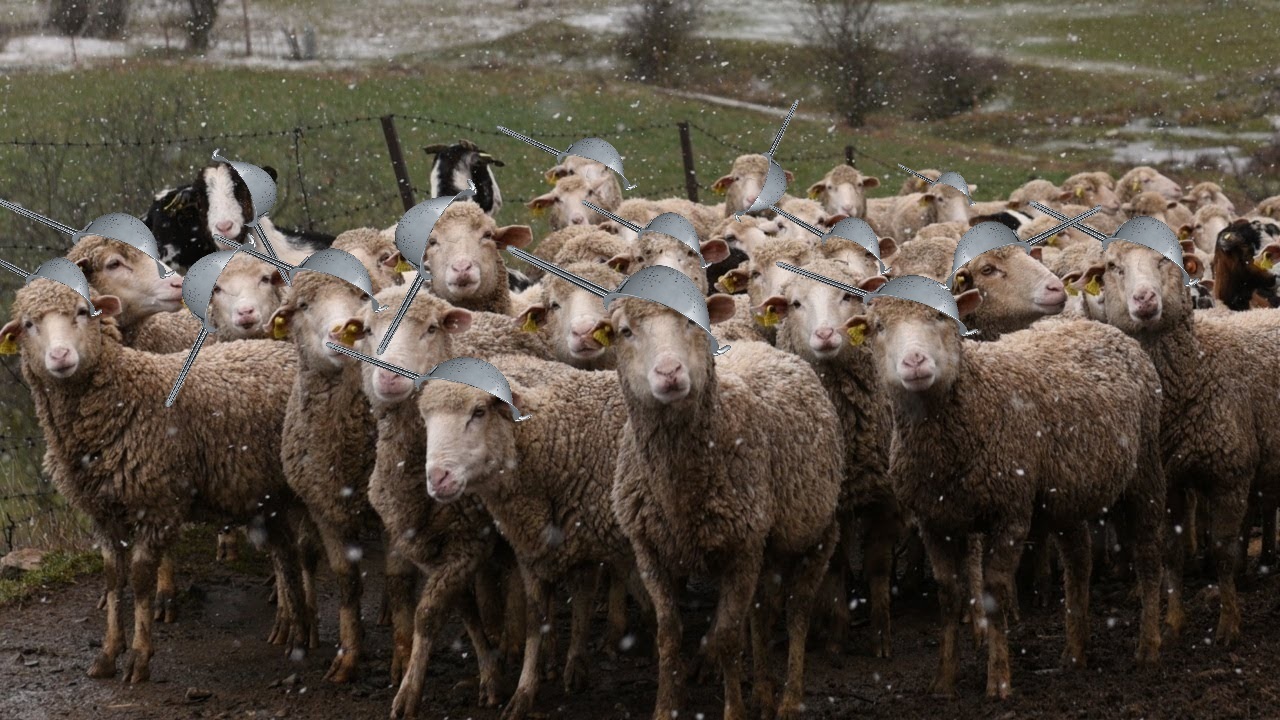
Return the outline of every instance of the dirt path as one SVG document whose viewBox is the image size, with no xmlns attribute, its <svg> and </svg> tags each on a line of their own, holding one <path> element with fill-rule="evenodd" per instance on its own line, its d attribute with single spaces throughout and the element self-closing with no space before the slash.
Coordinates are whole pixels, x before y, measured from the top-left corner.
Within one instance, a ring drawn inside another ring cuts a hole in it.
<svg viewBox="0 0 1280 720">
<path fill-rule="evenodd" d="M 807 718 L 924 718 L 940 714 L 954 718 L 1280 718 L 1280 676 L 1274 669 L 1280 629 L 1274 609 L 1280 594 L 1280 577 L 1246 581 L 1243 597 L 1245 643 L 1229 652 L 1205 644 L 1216 620 L 1216 605 L 1201 581 L 1189 590 L 1190 630 L 1180 647 L 1166 648 L 1160 668 L 1138 673 L 1132 660 L 1136 607 L 1117 584 L 1096 588 L 1092 606 L 1093 630 L 1088 669 L 1070 674 L 1057 670 L 1063 630 L 1060 607 L 1024 611 L 1024 621 L 1011 631 L 1015 698 L 1001 705 L 984 700 L 985 665 L 964 636 L 960 699 L 950 703 L 927 696 L 926 687 L 936 661 L 936 612 L 930 598 L 895 603 L 894 659 L 874 661 L 860 647 L 835 659 L 816 649 L 809 653 Z M 363 678 L 349 687 L 326 687 L 320 680 L 333 651 L 329 644 L 297 664 L 264 641 L 274 613 L 266 601 L 265 564 L 257 559 L 235 570 L 211 562 L 212 544 L 196 543 L 201 553 L 179 559 L 180 615 L 175 625 L 158 625 L 152 682 L 134 687 L 89 678 L 84 674 L 102 637 L 103 613 L 95 608 L 101 585 L 96 577 L 0 614 L 0 718 L 19 720 L 54 718 L 384 718 L 394 692 L 389 686 L 389 629 L 368 624 L 369 653 Z M 601 720 L 650 717 L 655 670 L 643 640 L 614 664 L 599 656 L 592 665 L 593 690 L 567 697 L 555 683 L 547 683 L 536 707 L 537 717 Z M 455 621 L 431 664 L 423 717 L 495 720 L 499 712 L 475 707 L 474 663 Z M 690 717 L 719 718 L 720 694 L 716 687 L 690 687 Z M 322 575 L 322 643 L 334 642 L 336 613 L 331 579 Z M 694 598 L 685 617 L 691 651 L 710 611 L 702 598 Z M 375 557 L 369 567 L 364 615 L 375 619 L 382 585 Z M 212 694 L 203 699 L 187 699 L 191 688 Z M 516 670 L 508 669 L 505 692 L 514 686 Z M 567 634 L 567 617 L 559 618 L 558 631 Z M 863 640 L 861 626 L 852 637 Z"/>
</svg>

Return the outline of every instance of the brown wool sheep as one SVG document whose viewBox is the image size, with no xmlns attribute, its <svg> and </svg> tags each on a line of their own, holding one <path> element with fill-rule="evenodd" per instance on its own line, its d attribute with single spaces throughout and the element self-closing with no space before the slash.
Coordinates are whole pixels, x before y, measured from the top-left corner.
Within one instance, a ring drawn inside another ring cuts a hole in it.
<svg viewBox="0 0 1280 720">
<path fill-rule="evenodd" d="M 431 292 L 458 307 L 505 314 L 510 312 L 512 300 L 508 285 L 506 269 L 501 251 L 509 246 L 524 248 L 532 239 L 530 227 L 521 225 L 498 226 L 475 202 L 465 201 L 452 203 L 441 215 L 433 227 L 426 252 L 426 263 L 431 269 Z"/>
<path fill-rule="evenodd" d="M 545 216 L 552 230 L 557 230 L 577 225 L 592 226 L 605 222 L 609 219 L 584 205 L 583 200 L 609 211 L 615 211 L 623 201 L 616 177 L 612 172 L 606 172 L 599 181 L 593 181 L 581 175 L 568 175 L 558 180 L 552 190 L 528 201 L 525 205 L 537 216 Z"/>
<path fill-rule="evenodd" d="M 873 176 L 864 175 L 855 168 L 847 164 L 835 165 L 821 180 L 809 186 L 807 193 L 809 199 L 819 201 L 828 215 L 841 215 L 860 218 L 865 217 L 867 202 L 866 191 L 880 186 L 879 179 Z"/>
<path fill-rule="evenodd" d="M 721 217 L 728 217 L 742 211 L 746 211 L 755 201 L 762 190 L 769 166 L 769 159 L 760 154 L 744 154 L 734 160 L 729 173 L 716 180 L 712 187 L 713 192 L 720 193 L 725 195 Z M 788 185 L 795 179 L 792 171 L 784 170 Z M 784 194 L 783 200 L 792 196 Z"/>
<path fill-rule="evenodd" d="M 835 411 L 813 369 L 800 359 L 762 343 L 740 342 L 727 354 L 713 360 L 705 332 L 678 313 L 649 301 L 626 298 L 613 302 L 608 327 L 617 339 L 618 375 L 628 418 L 618 454 L 612 494 L 614 513 L 631 542 L 640 574 L 657 613 L 659 664 L 654 720 L 666 720 L 682 709 L 678 687 L 681 624 L 676 600 L 682 579 L 694 573 L 719 579 L 719 604 L 704 648 L 706 661 L 718 664 L 724 681 L 724 717 L 745 718 L 739 658 L 745 621 L 751 615 L 755 699 L 763 717 L 796 718 L 803 700 L 803 659 L 811 606 L 839 535 L 835 511 L 844 466 Z M 768 640 L 782 588 L 786 590 L 789 650 L 785 689 L 777 706 L 768 658 Z M 707 299 L 711 320 L 727 318 L 734 307 L 724 295 Z"/>
</svg>

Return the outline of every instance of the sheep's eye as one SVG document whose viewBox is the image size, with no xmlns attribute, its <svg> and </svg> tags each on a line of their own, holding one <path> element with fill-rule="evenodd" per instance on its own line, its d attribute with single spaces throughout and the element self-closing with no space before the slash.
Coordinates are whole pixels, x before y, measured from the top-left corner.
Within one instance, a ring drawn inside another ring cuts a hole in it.
<svg viewBox="0 0 1280 720">
<path fill-rule="evenodd" d="M 792 307 L 798 309 L 802 306 L 800 301 L 796 300 L 792 302 Z"/>
<path fill-rule="evenodd" d="M 629 327 L 625 326 L 618 331 L 620 335 L 625 338 L 630 338 L 634 335 L 632 331 Z"/>
<path fill-rule="evenodd" d="M 637 255 L 636 258 L 637 262 L 642 263 L 643 263 L 645 259 L 643 255 Z"/>
<path fill-rule="evenodd" d="M 34 322 L 30 320 L 26 320 L 24 323 L 24 327 L 26 330 L 30 330 L 34 328 Z"/>
<path fill-rule="evenodd" d="M 263 275 L 260 279 L 260 284 L 271 284 L 271 277 L 267 275 Z"/>
<path fill-rule="evenodd" d="M 438 326 L 436 325 L 432 325 L 428 327 L 427 332 L 429 334 L 434 334 L 438 331 Z"/>
<path fill-rule="evenodd" d="M 471 417 L 474 419 L 483 418 L 486 413 L 486 408 L 482 407 L 478 407 L 473 410 Z"/>
<path fill-rule="evenodd" d="M 122 264 L 120 260 L 114 259 L 107 263 L 106 268 L 112 270 L 119 268 Z"/>
<path fill-rule="evenodd" d="M 752 271 L 750 277 L 754 279 L 757 278 L 761 277 L 761 272 L 759 271 Z"/>
<path fill-rule="evenodd" d="M 874 327 L 877 332 L 883 331 L 884 327 L 882 321 L 877 320 L 874 324 Z"/>
<path fill-rule="evenodd" d="M 853 301 L 853 295 L 849 293 L 845 293 L 841 298 L 841 302 L 849 303 Z"/>
<path fill-rule="evenodd" d="M 561 307 L 561 305 L 557 302 L 552 302 L 550 305 L 550 310 L 553 311 L 558 311 Z"/>
<path fill-rule="evenodd" d="M 84 307 L 79 307 L 77 310 L 77 317 L 88 317 L 90 313 L 88 309 Z"/>
<path fill-rule="evenodd" d="M 304 301 L 304 302 L 299 303 L 298 308 L 299 310 L 304 311 L 308 309 L 309 305 L 309 303 L 308 303 Z"/>
<path fill-rule="evenodd" d="M 483 239 L 492 239 L 494 236 L 494 232 L 491 230 L 487 231 L 483 234 Z"/>
<path fill-rule="evenodd" d="M 981 268 L 980 273 L 985 276 L 991 276 L 995 271 L 995 267 L 992 265 L 985 265 Z"/>
<path fill-rule="evenodd" d="M 936 317 L 936 320 L 940 322 L 946 322 L 952 319 L 945 314 L 941 312 L 939 312 Z"/>
<path fill-rule="evenodd" d="M 434 237 L 430 237 L 428 241 L 428 246 L 434 246 L 438 245 L 438 240 Z"/>
<path fill-rule="evenodd" d="M 737 242 L 737 236 L 732 234 L 728 234 L 723 237 L 726 242 Z"/>
<path fill-rule="evenodd" d="M 590 197 L 594 198 L 596 195 L 596 191 L 593 189 L 587 192 L 588 197 Z"/>
<path fill-rule="evenodd" d="M 219 287 L 221 286 L 215 285 L 212 293 L 216 295 L 221 293 L 223 288 Z"/>
</svg>

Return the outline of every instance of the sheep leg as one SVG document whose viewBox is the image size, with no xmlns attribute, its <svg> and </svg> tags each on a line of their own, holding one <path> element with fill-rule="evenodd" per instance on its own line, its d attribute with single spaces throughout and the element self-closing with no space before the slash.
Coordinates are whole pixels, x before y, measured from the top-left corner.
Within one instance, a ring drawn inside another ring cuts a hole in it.
<svg viewBox="0 0 1280 720">
<path fill-rule="evenodd" d="M 984 570 L 984 584 L 986 593 L 995 600 L 996 610 L 994 621 L 988 617 L 988 664 L 987 697 L 1006 699 L 1012 694 L 1010 663 L 1007 634 L 1009 622 L 1015 601 L 1013 579 L 1023 548 L 1027 527 L 1011 525 L 993 531 L 989 537 L 988 560 Z"/>
<path fill-rule="evenodd" d="M 543 635 L 554 632 L 553 626 L 544 634 L 544 627 L 548 627 L 552 619 L 549 614 L 551 589 L 550 584 L 536 577 L 522 566 L 521 571 L 524 582 L 527 609 L 526 620 L 524 657 L 518 686 L 503 712 L 500 720 L 523 720 L 531 710 L 539 685 Z"/>
<path fill-rule="evenodd" d="M 106 620 L 105 634 L 101 650 L 88 671 L 89 676 L 95 678 L 110 678 L 115 676 L 117 657 L 125 650 L 124 625 L 124 607 L 121 601 L 127 564 L 127 555 L 119 546 L 118 542 L 102 541 L 101 552 L 104 561 Z"/>
<path fill-rule="evenodd" d="M 360 618 L 360 603 L 362 590 L 359 563 L 349 559 L 346 548 L 358 545 L 355 533 L 340 533 L 334 528 L 322 528 L 321 532 L 324 546 L 330 568 L 337 580 L 339 592 L 339 649 L 323 680 L 337 684 L 343 684 L 351 681 L 355 674 L 361 652 L 363 630 Z"/>
<path fill-rule="evenodd" d="M 303 593 L 303 607 L 308 620 L 309 636 L 306 640 L 307 647 L 311 649 L 319 648 L 319 632 L 318 603 L 315 585 L 321 552 L 314 536 L 306 535 L 300 541 L 301 584 Z"/>
<path fill-rule="evenodd" d="M 478 704 L 482 707 L 497 707 L 499 703 L 498 691 L 499 671 L 498 655 L 495 647 L 490 641 L 486 633 L 479 606 L 474 595 L 468 592 L 462 592 L 457 603 L 463 624 L 475 651 L 479 668 L 479 689 Z"/>
<path fill-rule="evenodd" d="M 1088 608 L 1092 552 L 1091 544 L 1092 538 L 1086 523 L 1081 523 L 1060 533 L 1057 543 L 1063 567 L 1063 580 L 1066 604 L 1066 643 L 1061 659 L 1062 668 L 1081 669 L 1087 667 L 1085 652 L 1089 634 Z"/>
<path fill-rule="evenodd" d="M 173 623 L 176 618 L 176 587 L 174 562 L 171 551 L 166 551 L 161 556 L 159 563 L 157 579 L 157 588 L 155 600 L 155 615 L 154 620 L 166 623 Z"/>
<path fill-rule="evenodd" d="M 947 537 L 929 532 L 921 527 L 920 533 L 938 588 L 942 632 L 939 647 L 939 664 L 937 673 L 930 686 L 930 693 L 947 697 L 954 697 L 956 677 L 959 663 L 958 654 L 958 629 L 963 610 L 963 594 L 960 588 L 961 569 L 971 564 L 974 543 L 971 535 L 967 544 L 964 539 Z M 981 611 L 980 601 L 976 604 L 970 604 L 970 611 L 976 623 L 977 613 Z M 970 567 L 970 577 L 974 568 Z"/>
<path fill-rule="evenodd" d="M 217 538 L 216 561 L 230 563 L 237 562 L 239 558 L 239 550 L 238 533 L 236 529 L 228 526 L 221 529 L 218 533 Z"/>
<path fill-rule="evenodd" d="M 839 528 L 834 523 L 828 532 L 827 538 L 805 557 L 791 573 L 787 606 L 788 656 L 786 684 L 777 717 L 781 720 L 793 720 L 802 714 L 804 694 L 804 672 L 805 650 L 814 598 L 822 579 L 822 569 L 828 565 L 831 554 L 837 543 Z M 887 566 L 891 563 L 892 541 L 890 537 L 888 557 L 882 561 Z"/>
<path fill-rule="evenodd" d="M 1183 536 L 1188 532 L 1188 523 L 1193 520 L 1197 502 L 1188 502 L 1191 498 L 1191 492 L 1183 488 L 1172 488 L 1167 494 L 1167 509 L 1170 527 L 1172 531 L 1166 539 L 1165 577 L 1167 605 L 1163 643 L 1175 642 L 1180 638 L 1187 622 L 1182 600 L 1184 580 L 1184 568 L 1187 555 L 1186 540 Z M 1189 530 L 1194 533 L 1194 527 Z"/>
<path fill-rule="evenodd" d="M 149 662 L 154 653 L 152 641 L 153 606 L 159 560 L 155 548 L 140 542 L 134 545 L 130 566 L 130 580 L 134 593 L 134 631 L 132 645 L 125 665 L 123 680 L 130 684 L 149 681 Z"/>
<path fill-rule="evenodd" d="M 1277 499 L 1274 490 L 1264 490 L 1259 501 L 1262 513 L 1262 521 L 1261 525 L 1262 535 L 1259 565 L 1266 568 L 1274 568 L 1277 556 Z"/>
<path fill-rule="evenodd" d="M 840 541 L 841 545 L 825 575 L 819 592 L 822 599 L 820 620 L 827 626 L 826 637 L 826 651 L 829 655 L 838 656 L 844 651 L 848 640 L 848 630 L 851 618 L 848 596 L 850 569 L 845 557 L 844 545 L 851 544 L 846 535 L 842 533 Z"/>
<path fill-rule="evenodd" d="M 1153 451 L 1145 466 L 1150 470 L 1146 486 L 1132 493 L 1125 504 L 1132 536 L 1128 543 L 1132 548 L 1141 606 L 1138 644 L 1136 658 L 1140 667 L 1153 665 L 1158 661 L 1161 640 L 1159 631 L 1160 617 L 1160 599 L 1162 536 L 1165 520 L 1160 501 L 1161 496 L 1166 495 L 1164 475 L 1158 451 Z"/>
<path fill-rule="evenodd" d="M 1218 493 L 1211 500 L 1212 506 L 1210 519 L 1213 536 L 1211 548 L 1220 592 L 1220 615 L 1215 637 L 1215 644 L 1228 648 L 1240 639 L 1240 613 L 1236 585 L 1236 566 L 1239 561 L 1240 545 L 1239 532 L 1247 504 L 1247 483 L 1236 483 L 1236 487 L 1243 486 L 1243 490 L 1236 490 L 1227 483 L 1228 488 L 1218 488 Z"/>
<path fill-rule="evenodd" d="M 268 637 L 268 643 L 275 645 L 284 645 L 290 642 L 294 623 L 294 615 L 297 611 L 288 598 L 287 593 L 282 591 L 282 586 L 285 582 L 283 575 L 282 558 L 279 553 L 273 552 L 272 557 L 274 572 L 274 593 L 277 599 L 275 619 L 272 629 Z"/>
<path fill-rule="evenodd" d="M 677 605 L 678 589 L 670 568 L 664 565 L 654 549 L 638 538 L 632 538 L 638 573 L 653 604 L 657 629 L 656 635 L 658 655 L 658 683 L 653 720 L 669 720 L 678 712 L 682 689 L 683 673 L 681 668 L 680 651 L 682 632 L 681 619 Z"/>
<path fill-rule="evenodd" d="M 868 514 L 863 542 L 864 550 L 864 573 L 867 577 L 870 591 L 871 631 L 871 650 L 874 658 L 891 658 L 891 619 L 890 615 L 892 570 L 894 544 L 899 534 L 901 521 L 895 509 L 883 506 L 875 506 Z"/>
<path fill-rule="evenodd" d="M 547 590 L 546 609 L 543 614 L 546 619 L 543 624 L 542 679 L 549 682 L 554 682 L 557 678 L 560 669 L 557 664 L 559 636 L 555 631 L 555 618 L 557 614 L 556 603 L 556 596 L 552 588 Z"/>
<path fill-rule="evenodd" d="M 500 575 L 493 562 L 486 562 L 477 567 L 473 576 L 471 591 L 474 595 L 479 614 L 488 640 L 491 645 L 500 644 L 503 628 L 503 607 L 504 601 Z"/>
<path fill-rule="evenodd" d="M 602 649 L 606 657 L 615 661 L 627 629 L 626 603 L 627 595 L 627 578 L 628 568 L 615 566 L 610 568 L 608 574 L 609 581 L 607 595 L 606 633 L 602 642 Z"/>
<path fill-rule="evenodd" d="M 985 644 L 987 633 L 986 602 L 984 596 L 983 563 L 984 563 L 983 536 L 975 533 L 968 536 L 968 548 L 965 565 L 967 573 L 969 596 L 964 608 L 968 615 L 975 647 L 981 648 Z"/>
<path fill-rule="evenodd" d="M 393 628 L 393 651 L 391 667 L 391 679 L 394 684 L 399 684 L 402 677 L 411 652 L 415 622 L 413 597 L 417 578 L 417 571 L 414 565 L 388 545 L 384 596 L 387 600 Z"/>
<path fill-rule="evenodd" d="M 762 550 L 754 548 L 743 548 L 741 553 L 729 565 L 721 576 L 719 601 L 710 636 L 711 640 L 706 657 L 718 659 L 723 681 L 725 701 L 723 720 L 745 720 L 746 712 L 742 694 L 741 675 L 743 632 L 760 576 Z M 765 582 L 772 582 L 775 578 L 769 577 Z"/>
<path fill-rule="evenodd" d="M 310 646 L 310 638 L 315 635 L 315 617 L 305 612 L 306 603 L 298 544 L 293 525 L 283 516 L 277 514 L 254 522 L 263 522 L 266 540 L 275 571 L 278 594 L 277 623 L 283 623 L 278 633 L 273 632 L 273 642 L 286 645 L 288 657 L 296 661 L 304 659 Z"/>
<path fill-rule="evenodd" d="M 917 527 L 913 525 L 907 535 L 900 565 L 901 572 L 900 589 L 903 595 L 911 595 L 917 593 L 924 582 L 926 569 L 928 562 L 927 555 Z"/>
<path fill-rule="evenodd" d="M 503 581 L 504 591 L 504 612 L 502 634 L 499 644 L 500 651 L 505 665 L 522 657 L 523 650 L 522 643 L 526 636 L 527 612 L 527 600 L 522 579 L 517 567 L 512 566 L 506 569 Z"/>
<path fill-rule="evenodd" d="M 595 597 L 597 569 L 577 571 L 571 581 L 571 630 L 569 647 L 564 672 L 564 685 L 566 694 L 581 692 L 589 687 L 589 672 L 586 658 L 588 640 L 590 633 L 590 623 Z"/>
<path fill-rule="evenodd" d="M 776 622 L 781 596 L 777 584 L 766 581 L 760 584 L 750 616 L 750 634 L 752 646 L 753 666 L 753 699 L 759 718 L 773 718 L 775 711 L 776 679 L 771 669 L 769 660 L 772 632 Z M 836 571 L 831 568 L 825 577 L 829 579 Z"/>
</svg>

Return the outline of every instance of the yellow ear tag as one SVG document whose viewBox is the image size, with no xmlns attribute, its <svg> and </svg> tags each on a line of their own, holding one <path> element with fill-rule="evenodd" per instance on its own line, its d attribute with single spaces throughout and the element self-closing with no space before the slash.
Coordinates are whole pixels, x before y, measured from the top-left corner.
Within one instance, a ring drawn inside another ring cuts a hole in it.
<svg viewBox="0 0 1280 720">
<path fill-rule="evenodd" d="M 1075 190 L 1075 196 L 1078 198 L 1083 197 L 1085 193 L 1084 187 L 1077 187 Z"/>
<path fill-rule="evenodd" d="M 1253 264 L 1261 270 L 1266 271 L 1270 271 L 1275 264 L 1269 256 L 1265 254 L 1263 254 L 1256 259 Z"/>
<path fill-rule="evenodd" d="M 712 192 L 717 195 L 725 195 L 727 192 L 727 186 L 718 183 L 712 186 Z"/>
<path fill-rule="evenodd" d="M 406 259 L 401 258 L 395 266 L 393 272 L 402 273 L 411 271 L 415 269 Z"/>
<path fill-rule="evenodd" d="M 953 285 L 953 294 L 961 292 L 966 282 L 965 276 L 956 275 L 957 276 Z"/>
<path fill-rule="evenodd" d="M 544 177 L 549 185 L 554 186 L 557 184 L 559 178 L 557 178 L 553 173 L 547 173 Z"/>
<path fill-rule="evenodd" d="M 846 333 L 852 346 L 860 346 L 865 342 L 866 336 L 866 331 L 864 326 L 860 325 L 855 325 L 847 329 Z"/>
<path fill-rule="evenodd" d="M 769 306 L 763 314 L 756 315 L 756 319 L 758 323 L 765 327 L 774 327 L 780 322 L 780 318 L 773 306 Z"/>
<path fill-rule="evenodd" d="M 538 325 L 534 318 L 532 313 L 526 313 L 526 319 L 521 327 L 522 331 L 529 332 L 538 332 Z"/>
<path fill-rule="evenodd" d="M 0 355 L 18 355 L 19 349 L 13 334 L 5 334 L 2 341 L 0 341 Z"/>
<path fill-rule="evenodd" d="M 350 347 L 354 345 L 361 335 L 361 331 L 360 327 L 352 323 L 350 323 L 343 327 L 339 340 L 343 344 Z"/>
<path fill-rule="evenodd" d="M 1055 234 L 1046 239 L 1045 244 L 1051 247 L 1056 247 L 1058 244 L 1059 235 L 1055 233 Z"/>
<path fill-rule="evenodd" d="M 545 215 L 545 207 L 541 206 L 536 206 L 531 208 L 530 208 L 533 216 L 539 218 Z"/>
<path fill-rule="evenodd" d="M 928 196 L 922 196 L 918 202 L 919 207 L 927 207 L 929 202 Z"/>
<path fill-rule="evenodd" d="M 1075 287 L 1074 283 L 1064 283 L 1064 288 L 1069 296 L 1076 296 L 1080 293 L 1079 289 Z"/>
<path fill-rule="evenodd" d="M 1094 275 L 1085 286 L 1085 291 L 1089 294 L 1095 296 L 1099 295 L 1101 291 L 1101 285 L 1098 276 Z"/>
<path fill-rule="evenodd" d="M 808 198 L 812 200 L 817 200 L 820 195 L 820 191 L 810 189 L 808 193 Z"/>
<path fill-rule="evenodd" d="M 593 332 L 592 337 L 602 346 L 607 348 L 607 347 L 611 346 L 612 333 L 610 329 L 605 327 L 603 327 Z"/>
<path fill-rule="evenodd" d="M 1133 192 L 1137 192 L 1141 190 L 1142 185 L 1140 181 L 1135 180 L 1131 185 L 1131 189 Z"/>
<path fill-rule="evenodd" d="M 285 318 L 278 316 L 273 319 L 272 326 L 272 338 L 276 340 L 283 340 L 288 338 L 288 327 Z"/>
<path fill-rule="evenodd" d="M 720 278 L 719 282 L 727 294 L 734 294 L 737 292 L 736 283 L 732 275 L 726 274 Z"/>
<path fill-rule="evenodd" d="M 1191 235 L 1190 231 L 1184 228 L 1180 228 L 1178 232 L 1178 237 L 1179 241 L 1188 239 Z"/>
</svg>

